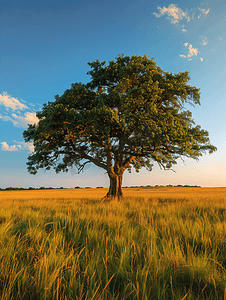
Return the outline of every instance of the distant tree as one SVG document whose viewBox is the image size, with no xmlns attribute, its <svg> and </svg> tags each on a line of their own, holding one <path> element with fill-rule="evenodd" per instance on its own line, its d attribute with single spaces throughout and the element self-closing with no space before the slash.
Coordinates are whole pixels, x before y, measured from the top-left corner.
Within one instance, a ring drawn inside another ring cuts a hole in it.
<svg viewBox="0 0 226 300">
<path fill-rule="evenodd" d="M 17 190 L 19 188 L 15 187 L 8 187 L 6 188 L 5 189 L 5 190 L 9 190 L 9 191 L 13 190 Z"/>
<path fill-rule="evenodd" d="M 146 56 L 130 56 L 119 55 L 116 59 L 108 63 L 96 61 L 87 64 L 92 68 L 87 74 L 91 76 L 91 81 L 86 84 L 78 83 L 72 84 L 70 89 L 66 90 L 62 96 L 55 96 L 55 101 L 44 105 L 42 110 L 36 114 L 39 120 L 38 125 L 29 125 L 28 129 L 24 131 L 25 142 L 34 142 L 34 151 L 28 158 L 28 171 L 32 174 L 36 174 L 38 169 L 42 168 L 48 170 L 53 167 L 57 173 L 61 171 L 68 171 L 71 167 L 76 166 L 79 174 L 87 163 L 93 163 L 106 171 L 110 180 L 110 186 L 106 197 L 122 197 L 122 181 L 124 170 L 134 167 L 137 172 L 144 167 L 151 172 L 154 161 L 165 169 L 170 169 L 179 156 L 184 156 L 196 159 L 206 150 L 212 153 L 217 148 L 210 144 L 208 132 L 195 125 L 190 111 L 185 109 L 185 103 L 200 104 L 200 93 L 198 88 L 188 85 L 189 77 L 188 72 L 182 72 L 175 74 L 165 72 Z"/>
</svg>

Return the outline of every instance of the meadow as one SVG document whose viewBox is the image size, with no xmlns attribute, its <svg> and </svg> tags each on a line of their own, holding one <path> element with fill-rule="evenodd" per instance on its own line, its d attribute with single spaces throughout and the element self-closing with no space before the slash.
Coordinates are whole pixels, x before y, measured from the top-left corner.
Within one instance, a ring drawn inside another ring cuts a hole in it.
<svg viewBox="0 0 226 300">
<path fill-rule="evenodd" d="M 101 203 L 100 199 L 106 194 L 107 189 L 88 189 L 17 191 L 0 191 L 0 300 L 16 300 L 111 299 L 180 300 L 217 299 L 226 300 L 226 188 L 193 188 L 159 187 L 157 188 L 123 188 L 125 198 L 121 201 Z"/>
</svg>

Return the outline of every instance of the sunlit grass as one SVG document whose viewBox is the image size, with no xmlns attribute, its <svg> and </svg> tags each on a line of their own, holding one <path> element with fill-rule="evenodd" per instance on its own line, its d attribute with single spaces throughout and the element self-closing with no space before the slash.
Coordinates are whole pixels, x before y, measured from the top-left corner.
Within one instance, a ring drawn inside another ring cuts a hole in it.
<svg viewBox="0 0 226 300">
<path fill-rule="evenodd" d="M 119 202 L 100 203 L 100 199 L 106 194 L 107 189 L 41 190 L 31 191 L 0 191 L 0 300 L 27 299 L 160 299 L 195 299 L 226 299 L 226 188 L 161 188 L 147 189 L 136 188 L 123 190 L 125 199 Z"/>
</svg>

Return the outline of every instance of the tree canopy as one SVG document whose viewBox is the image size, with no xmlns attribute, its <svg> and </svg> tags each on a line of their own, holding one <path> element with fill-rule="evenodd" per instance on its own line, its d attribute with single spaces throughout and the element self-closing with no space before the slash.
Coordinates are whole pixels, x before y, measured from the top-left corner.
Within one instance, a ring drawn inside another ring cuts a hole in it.
<svg viewBox="0 0 226 300">
<path fill-rule="evenodd" d="M 24 132 L 25 142 L 34 142 L 34 151 L 28 158 L 28 171 L 35 175 L 40 168 L 48 170 L 52 167 L 57 172 L 66 171 L 74 165 L 80 173 L 87 163 L 93 163 L 106 171 L 110 179 L 110 186 L 107 196 L 122 196 L 122 178 L 125 170 L 134 167 L 137 172 L 143 167 L 151 171 L 154 161 L 165 169 L 170 169 L 179 157 L 184 156 L 196 159 L 206 151 L 212 153 L 217 148 L 210 144 L 208 132 L 195 124 L 190 111 L 185 108 L 186 103 L 200 105 L 200 93 L 199 89 L 188 84 L 189 78 L 188 72 L 182 72 L 175 74 L 163 71 L 154 61 L 146 56 L 127 56 L 121 55 L 108 63 L 97 60 L 87 64 L 92 68 L 87 74 L 92 77 L 88 84 L 75 83 L 60 96 L 55 96 L 55 101 L 44 105 L 42 111 L 37 112 L 38 124 L 29 126 Z"/>
</svg>

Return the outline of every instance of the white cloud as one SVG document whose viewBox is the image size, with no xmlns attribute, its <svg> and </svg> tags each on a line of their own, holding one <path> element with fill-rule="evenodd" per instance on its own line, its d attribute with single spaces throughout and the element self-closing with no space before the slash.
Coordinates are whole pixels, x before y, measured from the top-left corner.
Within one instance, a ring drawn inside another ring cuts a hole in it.
<svg viewBox="0 0 226 300">
<path fill-rule="evenodd" d="M 198 15 L 198 19 L 200 19 L 203 13 L 204 17 L 205 16 L 209 13 L 210 9 L 202 9 L 198 7 L 198 8 L 201 13 L 201 14 Z"/>
<path fill-rule="evenodd" d="M 2 151 L 18 151 L 19 150 L 16 145 L 10 146 L 5 142 L 3 142 L 1 143 L 2 147 Z"/>
<path fill-rule="evenodd" d="M 202 9 L 198 7 L 199 11 L 206 16 L 209 12 L 211 10 L 209 9 Z M 200 18 L 200 15 L 199 16 Z"/>
<path fill-rule="evenodd" d="M 15 111 L 16 110 L 22 110 L 28 108 L 27 106 L 22 103 L 17 99 L 13 97 L 12 97 L 5 92 L 2 93 L 4 94 L 0 94 L 0 105 L 2 105 L 6 107 L 6 108 L 10 108 Z"/>
<path fill-rule="evenodd" d="M 36 116 L 36 112 L 31 112 L 31 109 L 26 105 L 22 103 L 17 99 L 11 96 L 5 92 L 3 92 L 0 96 L 0 104 L 5 108 L 1 108 L 0 120 L 8 122 L 12 122 L 15 127 L 23 128 L 27 128 L 28 124 L 36 124 L 40 121 L 39 120 Z M 12 145 L 8 145 L 6 141 L 2 141 L 1 143 L 0 141 L 0 146 L 2 151 L 22 151 L 26 150 L 30 152 L 34 152 L 34 147 L 33 143 L 18 142 L 14 141 Z"/>
<path fill-rule="evenodd" d="M 184 43 L 184 46 L 187 47 L 188 47 L 189 51 L 187 55 L 187 56 L 183 54 L 180 55 L 180 57 L 184 58 L 188 58 L 188 60 L 191 60 L 191 57 L 195 55 L 196 57 L 198 53 L 198 49 L 197 48 L 193 48 L 192 44 L 189 45 L 189 43 Z"/>
<path fill-rule="evenodd" d="M 15 127 L 23 128 L 27 128 L 28 124 L 37 124 L 39 120 L 38 119 L 36 116 L 36 113 L 32 112 L 27 112 L 22 116 L 15 113 L 11 114 L 11 116 L 7 115 L 4 116 L 0 115 L 0 119 L 1 119 L 4 121 L 11 121 Z"/>
<path fill-rule="evenodd" d="M 30 153 L 31 152 L 34 152 L 34 147 L 33 143 L 26 143 L 25 149 L 28 149 Z"/>
<path fill-rule="evenodd" d="M 17 145 L 13 144 L 15 145 L 10 146 L 5 142 L 3 142 L 1 143 L 2 147 L 2 151 L 11 151 L 28 150 L 29 152 L 33 152 L 34 151 L 34 147 L 33 143 L 18 142 L 14 141 Z"/>
<path fill-rule="evenodd" d="M 166 14 L 167 16 L 168 14 L 168 19 L 170 19 L 172 24 L 180 23 L 178 22 L 181 20 L 186 19 L 188 23 L 190 21 L 190 17 L 189 17 L 187 12 L 185 12 L 180 8 L 173 4 L 170 4 L 167 9 L 165 6 L 163 8 L 159 7 L 158 8 L 158 9 L 160 13 L 152 13 L 158 18 Z"/>
<path fill-rule="evenodd" d="M 208 43 L 208 41 L 206 37 L 205 36 L 202 40 L 204 46 L 206 46 Z"/>
<path fill-rule="evenodd" d="M 38 123 L 39 120 L 38 119 L 36 116 L 36 113 L 27 112 L 23 115 L 25 116 L 20 116 L 16 114 L 12 114 L 13 120 L 13 122 L 14 126 L 18 127 L 25 128 L 29 125 L 27 124 L 34 124 Z"/>
<path fill-rule="evenodd" d="M 219 40 L 222 41 L 224 39 L 221 37 L 219 37 Z"/>
<path fill-rule="evenodd" d="M 203 9 L 199 7 L 197 7 L 193 9 L 190 11 L 191 15 L 191 18 L 189 15 L 187 11 L 188 10 L 184 11 L 179 7 L 178 7 L 174 4 L 170 4 L 167 9 L 165 6 L 161 7 L 158 7 L 159 13 L 154 12 L 153 14 L 158 18 L 164 15 L 167 15 L 167 18 L 172 21 L 171 22 L 172 24 L 176 24 L 180 22 L 180 21 L 187 20 L 188 23 L 191 19 L 194 20 L 197 10 L 199 10 L 199 13 L 197 17 L 199 19 L 202 15 L 206 16 L 209 13 L 210 9 Z M 184 32 L 188 31 L 186 29 L 182 29 L 183 33 Z M 182 25 L 182 28 L 184 28 L 184 25 Z"/>
<path fill-rule="evenodd" d="M 18 142 L 14 141 L 16 144 L 17 142 L 17 147 L 21 149 L 22 150 L 28 150 L 30 152 L 34 152 L 34 146 L 32 142 Z"/>
<path fill-rule="evenodd" d="M 193 56 L 193 55 L 197 56 L 198 52 L 198 49 L 197 48 L 193 48 L 191 43 L 188 48 L 189 48 L 189 52 L 187 56 L 189 58 Z"/>
<path fill-rule="evenodd" d="M 4 106 L 0 115 L 0 120 L 4 121 L 8 121 L 12 122 L 15 127 L 24 128 L 25 128 L 30 124 L 35 124 L 39 121 L 37 117 L 35 112 L 31 112 L 31 108 L 21 102 L 17 99 L 13 97 L 10 96 L 7 92 L 3 92 L 0 96 L 0 105 Z M 26 110 L 25 113 L 21 111 Z M 33 106 L 32 109 L 33 111 Z"/>
<path fill-rule="evenodd" d="M 9 121 L 13 122 L 14 121 L 11 117 L 7 116 L 4 116 L 0 115 L 0 119 L 2 119 L 4 121 Z"/>
<path fill-rule="evenodd" d="M 158 13 L 154 12 L 153 14 L 158 18 L 165 15 L 167 19 L 171 20 L 171 24 L 179 24 L 179 28 L 180 28 L 182 32 L 187 32 L 187 29 L 185 29 L 185 21 L 190 22 L 195 22 L 195 19 L 199 18 L 202 16 L 206 16 L 209 14 L 210 10 L 209 8 L 201 8 L 196 6 L 196 7 L 188 11 L 188 10 L 184 11 L 183 9 L 179 7 L 174 4 L 169 4 L 168 7 L 162 6 L 164 7 L 158 7 Z M 190 44 L 186 42 L 184 46 L 188 48 L 188 50 L 187 54 L 179 54 L 180 57 L 189 59 L 190 60 L 196 56 L 198 56 L 199 51 L 198 48 L 195 48 Z M 207 37 L 202 37 L 202 41 L 203 42 L 199 43 L 205 46 L 209 43 L 207 39 Z M 200 58 L 201 61 L 203 61 L 203 58 Z M 222 40 L 221 37 L 220 40 Z"/>
</svg>

